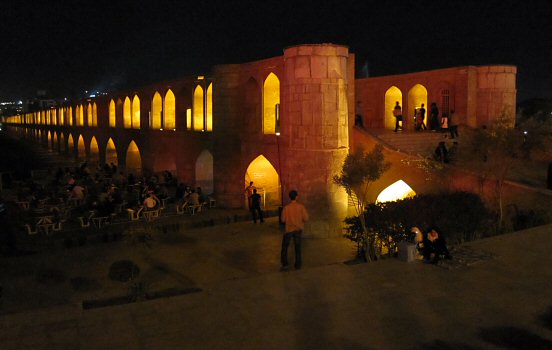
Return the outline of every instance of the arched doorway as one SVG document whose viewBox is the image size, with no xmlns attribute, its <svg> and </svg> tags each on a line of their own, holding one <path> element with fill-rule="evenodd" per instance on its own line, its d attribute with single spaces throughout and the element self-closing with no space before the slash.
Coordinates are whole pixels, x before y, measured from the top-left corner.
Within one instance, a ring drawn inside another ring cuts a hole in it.
<svg viewBox="0 0 552 350">
<path fill-rule="evenodd" d="M 116 165 L 118 165 L 118 160 L 116 148 L 114 143 L 112 139 L 110 138 L 107 143 L 106 147 L 106 151 L 105 160 L 106 164 L 110 164 L 112 163 Z"/>
<path fill-rule="evenodd" d="M 52 135 L 50 131 L 48 131 L 47 138 L 47 145 L 48 149 L 52 149 Z"/>
<path fill-rule="evenodd" d="M 405 119 L 412 118 L 417 110 L 421 107 L 423 103 L 426 110 L 425 119 L 424 123 L 427 125 L 428 108 L 427 101 L 427 90 L 422 84 L 417 84 L 412 87 L 408 93 L 408 114 L 404 114 L 405 112 L 403 107 L 403 116 Z"/>
<path fill-rule="evenodd" d="M 384 128 L 394 130 L 396 122 L 393 112 L 396 102 L 399 102 L 400 106 L 404 108 L 402 98 L 402 91 L 395 86 L 392 86 L 386 91 L 385 96 Z M 403 120 L 407 117 L 403 114 Z"/>
<path fill-rule="evenodd" d="M 73 156 L 74 156 L 74 142 L 72 134 L 70 134 L 68 135 L 67 144 L 67 149 L 69 153 Z"/>
<path fill-rule="evenodd" d="M 380 203 L 400 200 L 403 199 L 413 197 L 416 195 L 415 191 L 405 182 L 403 180 L 399 180 L 386 188 L 377 196 L 376 203 Z"/>
<path fill-rule="evenodd" d="M 90 144 L 90 155 L 89 159 L 91 163 L 98 164 L 100 159 L 99 158 L 99 149 L 97 141 L 95 137 L 92 137 Z"/>
<path fill-rule="evenodd" d="M 264 208 L 275 208 L 281 205 L 281 191 L 279 175 L 269 160 L 262 155 L 260 155 L 251 162 L 246 171 L 244 181 L 244 188 L 248 186 L 252 180 L 258 192 L 263 199 Z M 244 199 L 245 206 L 247 206 L 247 200 Z"/>
<path fill-rule="evenodd" d="M 203 150 L 200 154 L 196 160 L 195 171 L 196 186 L 202 187 L 202 192 L 206 194 L 210 194 L 214 192 L 213 175 L 213 155 L 207 150 Z"/>
<path fill-rule="evenodd" d="M 135 175 L 140 175 L 142 168 L 141 157 L 139 149 L 135 142 L 131 141 L 127 149 L 126 156 L 126 167 L 127 173 L 132 173 Z"/>
<path fill-rule="evenodd" d="M 82 135 L 80 135 L 78 141 L 77 145 L 78 149 L 78 153 L 77 153 L 79 161 L 80 160 L 86 160 L 86 156 L 85 145 L 84 140 Z"/>
<path fill-rule="evenodd" d="M 66 153 L 67 151 L 67 144 L 65 142 L 65 138 L 63 133 L 60 133 L 59 141 L 60 145 L 60 152 Z"/>
<path fill-rule="evenodd" d="M 52 146 L 53 150 L 59 150 L 59 146 L 57 133 L 55 132 L 53 132 Z"/>
</svg>

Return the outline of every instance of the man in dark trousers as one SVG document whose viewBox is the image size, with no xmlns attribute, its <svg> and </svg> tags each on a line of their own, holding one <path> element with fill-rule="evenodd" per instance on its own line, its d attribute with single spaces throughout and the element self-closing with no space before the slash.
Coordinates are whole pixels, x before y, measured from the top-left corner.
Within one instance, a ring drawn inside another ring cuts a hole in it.
<svg viewBox="0 0 552 350">
<path fill-rule="evenodd" d="M 285 224 L 285 232 L 282 239 L 281 260 L 282 269 L 286 270 L 289 268 L 287 252 L 290 241 L 293 237 L 295 249 L 295 269 L 300 269 L 302 264 L 301 255 L 301 235 L 304 228 L 304 224 L 308 219 L 308 214 L 304 206 L 296 201 L 298 195 L 297 191 L 293 190 L 288 194 L 292 202 L 285 206 L 282 213 L 282 220 Z"/>
<path fill-rule="evenodd" d="M 257 221 L 257 213 L 258 213 L 260 221 L 262 224 L 264 222 L 263 218 L 263 214 L 262 212 L 260 202 L 261 204 L 261 196 L 257 193 L 257 189 L 253 189 L 253 193 L 251 196 L 251 205 L 250 209 L 252 213 L 254 223 L 258 222 Z"/>
</svg>

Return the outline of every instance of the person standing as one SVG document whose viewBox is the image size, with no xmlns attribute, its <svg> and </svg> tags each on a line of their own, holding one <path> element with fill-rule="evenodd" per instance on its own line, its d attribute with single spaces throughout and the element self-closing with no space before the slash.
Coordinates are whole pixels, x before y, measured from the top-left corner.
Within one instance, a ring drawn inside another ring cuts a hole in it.
<svg viewBox="0 0 552 350">
<path fill-rule="evenodd" d="M 252 213 L 254 223 L 258 222 L 257 221 L 257 213 L 259 216 L 260 222 L 262 223 L 264 222 L 263 215 L 261 207 L 261 196 L 257 193 L 257 189 L 253 189 L 253 193 L 251 197 L 251 205 L 250 209 Z"/>
<path fill-rule="evenodd" d="M 420 130 L 427 130 L 427 128 L 425 124 L 425 117 L 426 113 L 425 104 L 422 103 L 421 106 L 420 110 L 419 108 L 420 122 Z"/>
<path fill-rule="evenodd" d="M 252 205 L 252 203 L 251 198 L 253 194 L 253 191 L 255 188 L 253 181 L 252 180 L 249 184 L 249 186 L 247 186 L 245 190 L 245 194 L 247 199 L 248 205 L 248 207 L 251 211 Z"/>
<path fill-rule="evenodd" d="M 297 202 L 298 193 L 295 189 L 289 192 L 290 203 L 285 206 L 282 213 L 282 222 L 285 223 L 285 232 L 282 239 L 281 260 L 282 269 L 285 270 L 289 268 L 287 250 L 288 252 L 288 247 L 291 240 L 293 237 L 295 252 L 295 269 L 300 269 L 302 264 L 301 253 L 301 237 L 305 222 L 308 221 L 308 214 L 306 208 L 301 204 Z"/>
<path fill-rule="evenodd" d="M 396 104 L 393 110 L 393 116 L 395 117 L 396 121 L 394 132 L 397 132 L 399 129 L 402 130 L 402 124 L 401 126 L 400 122 L 402 123 L 403 118 L 402 113 L 402 109 L 398 101 L 396 101 Z"/>
</svg>

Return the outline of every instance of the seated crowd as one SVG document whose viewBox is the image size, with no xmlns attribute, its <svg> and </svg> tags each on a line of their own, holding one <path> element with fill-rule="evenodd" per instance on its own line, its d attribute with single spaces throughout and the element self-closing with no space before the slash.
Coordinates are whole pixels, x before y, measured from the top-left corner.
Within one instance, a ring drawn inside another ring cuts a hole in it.
<svg viewBox="0 0 552 350">
<path fill-rule="evenodd" d="M 199 186 L 194 190 L 189 186 L 181 183 L 176 186 L 177 181 L 170 171 L 165 171 L 160 175 L 155 174 L 148 177 L 144 176 L 138 178 L 131 173 L 127 175 L 123 172 L 117 170 L 117 166 L 113 164 L 101 166 L 91 171 L 86 161 L 78 167 L 72 168 L 58 169 L 50 181 L 44 183 L 40 183 L 31 179 L 19 184 L 17 191 L 17 200 L 21 207 L 36 216 L 51 212 L 55 214 L 68 210 L 73 218 L 92 215 L 96 217 L 106 217 L 108 222 L 116 215 L 125 209 L 136 210 L 142 207 L 146 211 L 162 209 L 166 201 L 170 201 L 174 198 L 177 205 L 182 205 L 185 201 L 195 206 L 208 201 L 208 197 L 203 195 Z"/>
</svg>

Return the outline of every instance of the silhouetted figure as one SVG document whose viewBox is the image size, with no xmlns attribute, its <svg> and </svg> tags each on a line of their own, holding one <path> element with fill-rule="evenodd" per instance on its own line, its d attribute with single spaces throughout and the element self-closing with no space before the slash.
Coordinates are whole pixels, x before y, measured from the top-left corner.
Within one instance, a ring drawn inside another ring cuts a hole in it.
<svg viewBox="0 0 552 350">
<path fill-rule="evenodd" d="M 396 121 L 394 132 L 397 132 L 398 130 L 402 130 L 402 124 L 401 124 L 403 120 L 402 111 L 402 109 L 398 101 L 396 101 L 396 104 L 393 110 L 393 116 L 395 117 Z"/>
<path fill-rule="evenodd" d="M 439 260 L 444 259 L 451 259 L 451 256 L 446 245 L 446 241 L 443 235 L 436 227 L 433 227 L 428 230 L 427 236 L 426 234 L 423 245 L 423 253 L 424 261 L 429 263 L 436 264 Z"/>
<path fill-rule="evenodd" d="M 251 197 L 251 208 L 250 208 L 252 215 L 254 223 L 258 222 L 257 221 L 257 214 L 258 214 L 260 222 L 262 223 L 264 222 L 263 215 L 261 207 L 261 196 L 257 193 L 257 189 L 253 189 L 253 193 Z"/>
</svg>

